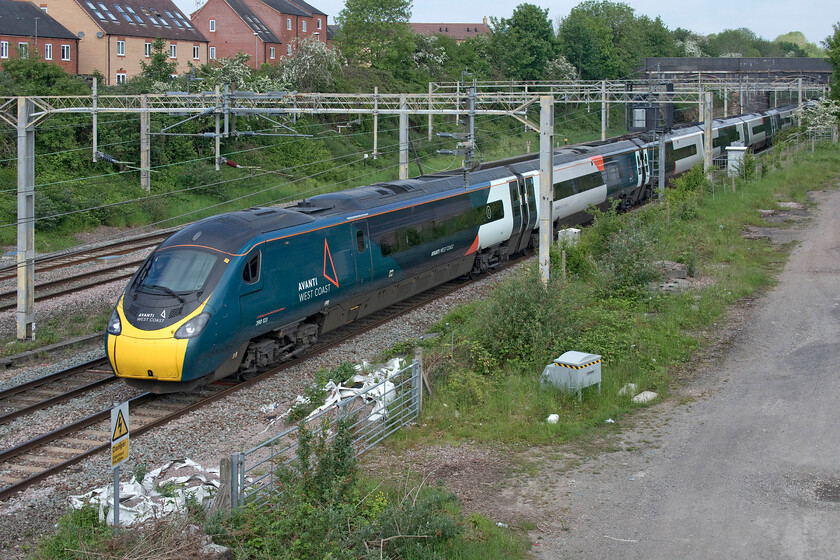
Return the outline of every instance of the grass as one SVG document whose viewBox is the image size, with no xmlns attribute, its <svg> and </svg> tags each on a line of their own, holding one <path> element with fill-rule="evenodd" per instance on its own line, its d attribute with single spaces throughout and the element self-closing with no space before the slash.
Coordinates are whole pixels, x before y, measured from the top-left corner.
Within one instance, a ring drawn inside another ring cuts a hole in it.
<svg viewBox="0 0 840 560">
<path fill-rule="evenodd" d="M 653 390 L 666 397 L 674 390 L 673 372 L 692 360 L 710 341 L 731 306 L 772 286 L 794 245 L 776 245 L 765 239 L 746 239 L 741 232 L 746 224 L 774 225 L 760 219 L 759 209 L 775 209 L 779 201 L 806 201 L 808 190 L 836 187 L 840 158 L 836 146 L 813 154 L 801 152 L 795 165 L 769 172 L 763 177 L 738 184 L 735 192 L 716 192 L 713 198 L 707 183 L 696 184 L 669 190 L 670 225 L 664 228 L 666 204 L 653 204 L 626 215 L 596 217 L 596 223 L 582 233 L 580 255 L 573 250 L 567 257 L 573 269 L 567 281 L 554 281 L 560 272 L 553 268 L 549 291 L 535 290 L 535 272 L 523 273 L 497 287 L 488 299 L 454 310 L 435 327 L 442 334 L 448 322 L 455 330 L 455 354 L 450 358 L 449 335 L 440 337 L 425 353 L 434 363 L 443 363 L 431 373 L 435 380 L 433 397 L 425 400 L 421 426 L 397 435 L 397 446 L 436 445 L 442 442 L 474 441 L 503 445 L 515 442 L 541 446 L 573 441 L 620 429 L 622 419 L 642 406 L 616 394 L 625 383 L 634 382 L 640 390 Z M 647 290 L 647 286 L 619 286 L 619 296 L 599 289 L 609 280 L 603 273 L 617 253 L 600 254 L 588 252 L 594 247 L 606 247 L 616 239 L 616 232 L 638 230 L 653 240 L 651 253 L 637 258 L 691 261 L 699 276 L 705 279 L 704 287 L 688 292 L 673 294 Z M 583 400 L 558 389 L 541 387 L 538 379 L 546 362 L 570 349 L 603 355 L 602 390 L 585 389 Z M 560 414 L 560 423 L 548 424 L 545 420 L 552 413 Z M 604 424 L 607 417 L 616 420 L 616 424 Z"/>
<path fill-rule="evenodd" d="M 60 316 L 52 317 L 44 324 L 37 324 L 35 341 L 18 341 L 13 337 L 6 340 L 0 348 L 0 356 L 9 356 L 37 349 L 76 337 L 104 331 L 113 308 L 113 303 L 104 302 L 89 310 L 64 313 Z"/>
</svg>

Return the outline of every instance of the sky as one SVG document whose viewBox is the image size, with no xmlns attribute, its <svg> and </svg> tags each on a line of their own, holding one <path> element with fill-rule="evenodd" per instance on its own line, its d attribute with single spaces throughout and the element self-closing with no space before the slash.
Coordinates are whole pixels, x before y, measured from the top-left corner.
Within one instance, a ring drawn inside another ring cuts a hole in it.
<svg viewBox="0 0 840 560">
<path fill-rule="evenodd" d="M 801 31 L 809 41 L 818 45 L 833 32 L 832 24 L 840 21 L 840 2 L 833 0 L 706 0 L 698 3 L 676 0 L 620 0 L 635 9 L 636 16 L 645 15 L 653 19 L 658 15 L 670 30 L 680 27 L 705 35 L 725 30 L 747 27 L 764 39 L 773 40 L 779 35 L 792 31 Z M 414 0 L 411 22 L 481 23 L 483 16 L 510 17 L 517 6 L 526 0 Z M 558 17 L 565 17 L 579 1 L 561 2 L 547 2 L 543 0 L 530 0 L 530 3 L 549 9 L 548 16 L 556 24 Z M 344 0 L 305 0 L 310 4 L 328 15 L 328 24 L 335 24 L 334 17 L 344 8 Z M 174 0 L 180 9 L 188 15 L 206 0 Z"/>
</svg>

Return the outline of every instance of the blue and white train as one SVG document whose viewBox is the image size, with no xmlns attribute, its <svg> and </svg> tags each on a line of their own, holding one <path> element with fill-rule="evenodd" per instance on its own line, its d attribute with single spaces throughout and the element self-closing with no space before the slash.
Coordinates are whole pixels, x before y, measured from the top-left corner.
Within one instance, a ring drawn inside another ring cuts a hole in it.
<svg viewBox="0 0 840 560">
<path fill-rule="evenodd" d="M 467 188 L 460 175 L 442 174 L 376 184 L 309 198 L 290 208 L 252 208 L 211 217 L 189 225 L 163 242 L 135 273 L 115 307 L 107 328 L 106 349 L 115 373 L 132 385 L 160 393 L 187 390 L 230 375 L 246 377 L 270 364 L 302 354 L 320 335 L 463 274 L 483 272 L 538 243 L 539 157 L 533 154 L 496 163 L 471 173 Z M 654 191 L 652 164 L 658 144 L 632 138 L 571 146 L 554 150 L 552 222 L 556 228 L 583 223 L 590 206 L 606 207 L 615 201 L 624 210 L 650 197 Z M 767 145 L 780 130 L 791 126 L 795 107 L 787 107 L 714 121 L 713 148 L 715 158 L 736 141 L 757 150 Z M 703 128 L 691 125 L 668 134 L 665 139 L 665 170 L 668 178 L 703 161 Z"/>
</svg>

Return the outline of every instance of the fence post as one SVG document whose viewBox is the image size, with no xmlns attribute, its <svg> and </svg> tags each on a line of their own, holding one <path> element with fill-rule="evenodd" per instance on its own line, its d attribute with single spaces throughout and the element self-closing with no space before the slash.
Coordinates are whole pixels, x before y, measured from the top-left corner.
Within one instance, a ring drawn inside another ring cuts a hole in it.
<svg viewBox="0 0 840 560">
<path fill-rule="evenodd" d="M 220 464 L 220 484 L 219 489 L 213 501 L 212 511 L 221 511 L 225 513 L 230 513 L 232 509 L 231 506 L 231 457 L 222 457 Z"/>
<path fill-rule="evenodd" d="M 242 489 L 240 486 L 240 472 L 242 456 L 242 453 L 232 453 L 230 458 L 231 466 L 230 475 L 231 511 L 237 508 L 241 505 L 240 500 Z"/>
<path fill-rule="evenodd" d="M 422 407 L 422 388 L 420 380 L 421 369 L 418 360 L 414 359 L 411 366 L 412 370 L 411 376 L 412 398 L 412 407 L 418 416 Z"/>
</svg>

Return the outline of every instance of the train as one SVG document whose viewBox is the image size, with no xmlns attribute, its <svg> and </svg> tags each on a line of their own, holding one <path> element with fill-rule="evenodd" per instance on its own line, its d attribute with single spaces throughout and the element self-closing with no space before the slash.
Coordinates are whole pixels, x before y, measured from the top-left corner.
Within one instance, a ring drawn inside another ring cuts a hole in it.
<svg viewBox="0 0 840 560">
<path fill-rule="evenodd" d="M 188 225 L 162 242 L 135 272 L 118 300 L 107 325 L 104 347 L 115 374 L 130 385 L 155 393 L 187 391 L 229 376 L 249 378 L 265 367 L 303 354 L 320 336 L 430 288 L 467 274 L 479 274 L 538 244 L 539 154 L 531 154 L 480 167 L 465 178 L 459 173 L 443 173 L 385 182 L 309 197 L 290 207 L 255 207 L 210 217 Z M 651 197 L 655 191 L 653 165 L 660 144 L 640 136 L 560 147 L 553 151 L 552 222 L 555 228 L 577 225 L 589 220 L 588 208 L 614 205 L 623 211 Z M 725 154 L 725 148 L 737 142 L 754 149 L 765 148 L 781 130 L 794 125 L 795 105 L 713 121 L 713 156 Z M 670 178 L 703 161 L 704 128 L 693 124 L 665 134 L 665 174 Z"/>
</svg>

